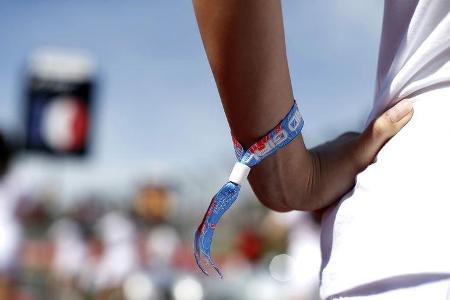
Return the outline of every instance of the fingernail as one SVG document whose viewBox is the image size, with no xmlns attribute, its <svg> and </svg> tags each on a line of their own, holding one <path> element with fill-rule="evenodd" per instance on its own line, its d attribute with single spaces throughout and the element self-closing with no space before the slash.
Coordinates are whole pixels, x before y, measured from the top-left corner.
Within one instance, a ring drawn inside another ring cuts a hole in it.
<svg viewBox="0 0 450 300">
<path fill-rule="evenodd" d="M 387 111 L 387 115 L 392 122 L 395 123 L 399 121 L 409 113 L 412 111 L 413 107 L 411 103 L 408 99 L 404 99 L 391 108 Z"/>
</svg>

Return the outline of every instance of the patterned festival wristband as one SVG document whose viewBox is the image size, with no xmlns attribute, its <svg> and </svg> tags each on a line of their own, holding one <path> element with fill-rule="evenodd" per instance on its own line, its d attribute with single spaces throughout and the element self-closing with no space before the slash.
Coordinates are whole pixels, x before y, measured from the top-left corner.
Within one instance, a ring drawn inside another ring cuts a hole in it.
<svg viewBox="0 0 450 300">
<path fill-rule="evenodd" d="M 246 178 L 250 171 L 250 168 L 285 146 L 301 133 L 304 122 L 296 103 L 294 100 L 294 104 L 288 113 L 278 125 L 262 138 L 245 151 L 240 143 L 233 137 L 233 142 L 236 156 L 238 161 L 235 165 L 230 175 L 229 180 L 218 192 L 212 199 L 203 219 L 195 233 L 194 238 L 194 253 L 197 264 L 203 273 L 209 275 L 201 263 L 201 257 L 206 258 L 206 262 L 210 264 L 217 272 L 222 279 L 222 273 L 211 257 L 210 250 L 213 236 L 216 225 L 222 216 L 230 207 L 237 198 L 239 193 L 242 181 Z"/>
</svg>

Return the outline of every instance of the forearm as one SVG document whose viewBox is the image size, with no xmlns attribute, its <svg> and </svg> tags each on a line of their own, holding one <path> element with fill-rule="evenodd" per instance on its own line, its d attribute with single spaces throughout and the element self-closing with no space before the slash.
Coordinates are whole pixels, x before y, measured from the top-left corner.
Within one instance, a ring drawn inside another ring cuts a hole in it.
<svg viewBox="0 0 450 300">
<path fill-rule="evenodd" d="M 286 55 L 280 0 L 193 0 L 194 6 L 204 45 L 215 79 L 232 134 L 247 148 L 279 123 L 289 110 L 294 102 Z M 356 174 L 370 164 L 376 154 L 386 141 L 398 132 L 412 118 L 412 105 L 405 102 L 398 104 L 380 117 L 366 129 L 362 135 L 354 135 L 340 138 L 310 151 L 306 149 L 301 135 L 281 150 L 267 158 L 253 168 L 249 175 L 249 181 L 259 200 L 268 207 L 278 211 L 299 210 L 314 210 L 326 207 L 334 202 L 354 185 Z"/>
<path fill-rule="evenodd" d="M 233 134 L 244 146 L 248 146 L 278 123 L 289 110 L 293 102 L 293 97 L 286 57 L 281 10 L 279 0 L 207 0 L 194 0 L 194 5 L 200 30 L 206 51 L 218 88 L 226 115 Z"/>
<path fill-rule="evenodd" d="M 288 112 L 294 101 L 286 56 L 281 9 L 279 0 L 262 1 L 258 0 L 195 0 L 194 5 L 200 30 L 204 44 L 232 133 L 245 147 L 249 146 L 275 126 Z M 293 202 L 306 198 L 309 178 L 313 168 L 311 156 L 305 147 L 301 135 L 285 148 L 253 168 L 249 176 L 249 180 L 259 200 L 270 208 L 283 211 L 292 209 Z"/>
</svg>

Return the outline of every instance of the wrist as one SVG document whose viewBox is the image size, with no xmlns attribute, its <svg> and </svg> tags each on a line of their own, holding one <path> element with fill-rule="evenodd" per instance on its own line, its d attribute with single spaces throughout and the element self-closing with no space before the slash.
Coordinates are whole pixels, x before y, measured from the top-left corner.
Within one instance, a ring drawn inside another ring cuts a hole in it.
<svg viewBox="0 0 450 300">
<path fill-rule="evenodd" d="M 253 144 L 270 131 L 284 118 L 292 107 L 294 100 L 292 96 L 288 98 L 284 98 L 275 105 L 266 99 L 258 99 L 257 103 L 261 102 L 265 104 L 256 105 L 252 102 L 249 103 L 244 101 L 238 102 L 233 102 L 233 106 L 228 107 L 227 102 L 223 102 L 224 109 L 226 114 L 231 133 L 242 145 L 244 149 L 248 149 Z"/>
</svg>

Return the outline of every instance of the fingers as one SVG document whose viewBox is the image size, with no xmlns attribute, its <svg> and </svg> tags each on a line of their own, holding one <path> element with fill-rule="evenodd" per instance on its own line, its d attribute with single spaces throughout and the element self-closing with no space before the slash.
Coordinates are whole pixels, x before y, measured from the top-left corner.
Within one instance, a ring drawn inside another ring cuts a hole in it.
<svg viewBox="0 0 450 300">
<path fill-rule="evenodd" d="M 401 101 L 381 115 L 374 123 L 372 129 L 379 139 L 379 142 L 385 142 L 399 132 L 402 127 L 407 124 L 412 117 L 413 111 L 412 104 L 406 99 Z"/>
<path fill-rule="evenodd" d="M 409 100 L 406 99 L 401 101 L 385 112 L 370 124 L 362 134 L 358 140 L 355 150 L 356 159 L 361 165 L 359 166 L 361 169 L 367 167 L 373 160 L 376 155 L 385 143 L 396 134 L 411 120 L 413 113 L 413 107 Z"/>
</svg>

